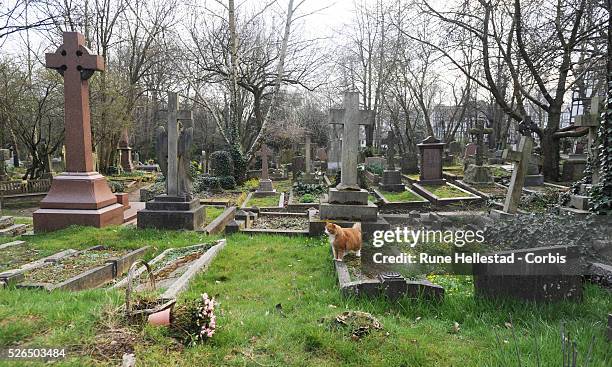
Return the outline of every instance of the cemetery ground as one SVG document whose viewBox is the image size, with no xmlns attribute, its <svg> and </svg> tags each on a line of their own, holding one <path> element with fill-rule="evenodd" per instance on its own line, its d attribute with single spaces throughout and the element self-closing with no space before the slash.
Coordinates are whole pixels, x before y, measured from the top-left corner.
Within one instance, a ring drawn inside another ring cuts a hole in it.
<svg viewBox="0 0 612 367">
<path fill-rule="evenodd" d="M 537 304 L 514 301 L 490 301 L 474 298 L 471 276 L 430 276 L 432 281 L 443 286 L 446 291 L 444 300 L 438 303 L 406 299 L 396 303 L 380 298 L 345 298 L 340 294 L 326 238 L 314 238 L 235 234 L 227 237 L 227 245 L 207 271 L 198 275 L 178 300 L 193 299 L 205 292 L 217 299 L 218 328 L 214 337 L 200 345 L 186 347 L 169 337 L 163 328 L 129 326 L 124 323 L 118 308 L 124 300 L 124 291 L 105 288 L 76 292 L 55 291 L 51 292 L 9 288 L 0 290 L 0 346 L 65 346 L 69 356 L 54 365 L 118 365 L 124 352 L 135 350 L 139 365 L 152 366 L 187 365 L 258 365 L 262 366 L 309 365 L 398 366 L 402 365 L 483 366 L 535 365 L 538 358 L 548 365 L 562 365 L 560 330 L 562 322 L 577 344 L 579 363 L 592 348 L 590 366 L 610 366 L 612 346 L 604 339 L 601 312 L 612 308 L 610 292 L 592 284 L 586 284 L 583 302 L 560 302 Z M 147 260 L 167 248 L 188 246 L 217 239 L 198 232 L 141 230 L 128 226 L 99 229 L 78 227 L 23 238 L 47 254 L 67 248 L 83 249 L 102 244 L 117 249 L 135 249 L 147 245 L 151 247 Z M 333 320 L 343 311 L 362 311 L 370 313 L 381 322 L 383 328 L 362 336 L 352 336 L 351 327 L 344 328 Z"/>
</svg>

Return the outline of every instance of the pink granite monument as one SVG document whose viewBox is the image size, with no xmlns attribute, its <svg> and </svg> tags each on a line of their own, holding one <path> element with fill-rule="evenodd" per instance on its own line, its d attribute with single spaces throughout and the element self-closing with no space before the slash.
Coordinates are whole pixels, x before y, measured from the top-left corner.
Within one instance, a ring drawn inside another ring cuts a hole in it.
<svg viewBox="0 0 612 367">
<path fill-rule="evenodd" d="M 40 203 L 40 209 L 33 213 L 34 228 L 36 232 L 52 231 L 76 224 L 80 225 L 101 227 L 123 223 L 125 206 L 117 202 L 117 198 L 111 191 L 104 176 L 94 171 L 91 136 L 88 80 L 94 72 L 104 70 L 104 59 L 100 56 L 91 54 L 86 47 L 83 35 L 76 32 L 63 32 L 63 43 L 55 53 L 46 54 L 46 67 L 57 70 L 64 79 L 66 171 L 53 178 L 52 185 L 47 195 Z"/>
</svg>

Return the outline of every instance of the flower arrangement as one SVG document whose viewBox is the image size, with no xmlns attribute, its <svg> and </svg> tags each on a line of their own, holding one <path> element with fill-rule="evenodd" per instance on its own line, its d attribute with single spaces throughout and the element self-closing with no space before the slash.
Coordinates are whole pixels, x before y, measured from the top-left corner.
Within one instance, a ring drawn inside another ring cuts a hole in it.
<svg viewBox="0 0 612 367">
<path fill-rule="evenodd" d="M 182 340 L 187 345 L 194 345 L 199 342 L 203 342 L 211 338 L 214 334 L 217 326 L 216 322 L 215 307 L 216 303 L 214 297 L 209 297 L 207 293 L 203 293 L 200 300 L 195 300 L 189 301 L 175 307 L 173 313 L 170 328 L 170 332 L 172 336 Z"/>
</svg>

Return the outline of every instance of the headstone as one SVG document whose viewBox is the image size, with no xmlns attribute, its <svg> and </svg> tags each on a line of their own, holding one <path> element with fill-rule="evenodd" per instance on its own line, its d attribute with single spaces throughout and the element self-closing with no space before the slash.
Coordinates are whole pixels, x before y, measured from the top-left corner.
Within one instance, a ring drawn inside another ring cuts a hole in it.
<svg viewBox="0 0 612 367">
<path fill-rule="evenodd" d="M 201 168 L 203 173 L 208 173 L 206 157 L 206 151 L 202 149 L 200 157 L 200 162 Z"/>
<path fill-rule="evenodd" d="M 360 188 L 357 179 L 357 160 L 359 144 L 359 125 L 371 125 L 374 116 L 373 111 L 367 111 L 359 110 L 359 92 L 346 92 L 344 96 L 344 109 L 330 109 L 330 124 L 343 124 L 342 165 L 340 183 L 334 188 L 329 188 L 328 202 L 320 204 L 320 220 L 336 219 L 355 220 L 365 222 L 378 220 L 378 206 L 368 202 L 368 191 Z"/>
<path fill-rule="evenodd" d="M 383 177 L 381 186 L 383 190 L 387 191 L 398 192 L 405 191 L 405 187 L 403 183 L 402 184 L 401 172 L 395 169 L 395 162 L 396 146 L 397 140 L 392 130 L 388 133 L 388 137 L 384 140 L 387 145 L 387 157 L 388 169 L 383 171 Z"/>
<path fill-rule="evenodd" d="M 0 149 L 0 181 L 8 181 L 9 177 L 6 170 L 6 160 L 10 159 L 10 151 L 7 149 Z"/>
<path fill-rule="evenodd" d="M 118 148 L 120 152 L 120 164 L 122 168 L 125 172 L 131 172 L 134 170 L 134 166 L 132 162 L 132 158 L 131 153 L 132 148 L 129 145 L 129 140 L 128 129 L 124 128 L 122 132 L 122 136 L 119 143 Z"/>
<path fill-rule="evenodd" d="M 418 172 L 418 155 L 413 152 L 407 152 L 402 156 L 400 160 L 401 172 L 403 174 L 413 174 Z"/>
<path fill-rule="evenodd" d="M 603 98 L 596 96 L 591 99 L 590 113 L 587 114 L 576 116 L 574 125 L 577 127 L 588 127 L 587 153 L 590 155 L 593 154 L 597 154 L 594 150 L 594 145 L 597 134 L 597 130 L 599 126 L 600 112 L 600 105 Z M 599 182 L 599 174 L 597 167 L 593 167 L 592 183 L 595 184 Z"/>
<path fill-rule="evenodd" d="M 200 203 L 200 199 L 192 197 L 191 179 L 189 174 L 191 145 L 193 140 L 193 127 L 180 129 L 179 122 L 187 122 L 192 120 L 192 111 L 178 110 L 178 94 L 168 91 L 167 130 L 158 129 L 158 145 L 156 149 L 158 153 L 158 159 L 162 167 L 166 167 L 166 190 L 167 194 L 158 196 L 145 204 L 145 208 L 137 213 L 138 217 L 137 224 L 139 228 L 176 229 L 182 229 L 193 230 L 201 228 L 204 222 L 205 214 L 204 207 Z"/>
<path fill-rule="evenodd" d="M 304 172 L 305 170 L 305 160 L 304 156 L 298 155 L 299 156 L 294 156 L 292 159 L 292 171 L 293 179 L 296 180 L 299 174 Z"/>
<path fill-rule="evenodd" d="M 464 173 L 464 181 L 470 184 L 488 184 L 493 183 L 493 177 L 489 168 L 484 166 L 483 165 L 485 158 L 485 152 L 486 148 L 484 144 L 484 135 L 492 132 L 491 128 L 485 128 L 484 123 L 481 119 L 476 122 L 476 127 L 470 130 L 470 134 L 476 137 L 476 144 L 477 146 L 474 164 L 468 164 L 467 168 Z"/>
<path fill-rule="evenodd" d="M 464 154 L 464 158 L 475 157 L 477 153 L 477 145 L 473 143 L 468 143 L 465 148 Z"/>
<path fill-rule="evenodd" d="M 312 149 L 311 148 L 311 135 L 307 132 L 305 136 L 305 148 L 304 146 L 305 154 L 305 170 L 301 180 L 305 183 L 311 184 L 316 182 L 316 181 L 312 173 L 312 164 L 311 153 Z"/>
<path fill-rule="evenodd" d="M 135 152 L 134 155 L 134 159 L 136 163 L 137 164 L 141 164 L 140 157 L 139 153 L 137 152 Z"/>
<path fill-rule="evenodd" d="M 373 157 L 365 157 L 365 165 L 368 166 L 379 166 L 384 168 L 385 167 L 386 159 L 383 157 L 375 156 L 371 156 Z"/>
<path fill-rule="evenodd" d="M 541 186 L 544 182 L 544 178 L 540 171 L 541 162 L 542 160 L 540 156 L 535 154 L 532 154 L 529 160 L 527 174 L 525 178 L 524 186 Z"/>
<path fill-rule="evenodd" d="M 518 146 L 518 150 L 514 151 L 510 149 L 504 150 L 503 159 L 515 162 L 510 182 L 503 209 L 504 212 L 512 214 L 516 213 L 521 196 L 525 178 L 528 168 L 529 158 L 531 155 L 533 147 L 533 139 L 531 135 L 532 130 L 528 127 L 532 124 L 530 117 L 526 116 L 519 126 L 519 130 L 522 135 Z"/>
<path fill-rule="evenodd" d="M 325 148 L 319 147 L 316 151 L 316 158 L 320 161 L 322 161 L 327 162 L 328 158 L 327 153 Z"/>
<path fill-rule="evenodd" d="M 432 136 L 430 136 L 417 145 L 420 151 L 421 160 L 420 161 L 420 182 L 432 184 L 440 184 L 444 183 L 442 172 L 442 154 L 445 144 L 440 142 L 440 141 Z"/>
<path fill-rule="evenodd" d="M 462 148 L 461 147 L 461 143 L 457 141 L 453 141 L 449 143 L 448 144 L 448 149 L 449 153 L 453 155 L 457 155 L 461 153 Z"/>
<path fill-rule="evenodd" d="M 111 191 L 105 178 L 93 169 L 91 133 L 88 80 L 94 72 L 104 70 L 104 59 L 100 56 L 94 55 L 86 48 L 83 35 L 76 32 L 63 32 L 63 43 L 55 53 L 46 54 L 46 67 L 57 70 L 64 78 L 64 112 L 66 155 L 66 172 L 55 177 L 47 195 L 40 203 L 40 209 L 33 213 L 34 231 L 39 232 L 50 231 L 66 227 L 74 224 L 99 227 L 123 224 L 125 206 L 117 202 L 117 198 Z"/>
<path fill-rule="evenodd" d="M 268 157 L 272 155 L 272 151 L 263 143 L 257 155 L 261 157 L 261 162 L 262 170 L 261 177 L 259 181 L 259 186 L 255 193 L 255 194 L 259 196 L 272 195 L 276 193 L 276 191 L 273 187 L 272 182 L 269 176 Z"/>
<path fill-rule="evenodd" d="M 337 128 L 337 125 L 332 125 L 330 131 L 329 147 L 328 164 L 328 170 L 332 172 L 336 171 L 340 168 L 341 162 L 342 141 L 341 140 L 340 133 Z"/>
</svg>

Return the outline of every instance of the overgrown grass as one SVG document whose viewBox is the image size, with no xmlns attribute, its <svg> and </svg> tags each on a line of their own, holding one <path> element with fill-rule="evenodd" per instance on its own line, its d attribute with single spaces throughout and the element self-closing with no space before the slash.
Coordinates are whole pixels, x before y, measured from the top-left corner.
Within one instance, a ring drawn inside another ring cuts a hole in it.
<svg viewBox="0 0 612 367">
<path fill-rule="evenodd" d="M 279 202 L 280 198 L 280 194 L 276 194 L 274 195 L 258 197 L 252 196 L 249 201 L 248 201 L 246 206 L 249 207 L 278 207 Z"/>
<path fill-rule="evenodd" d="M 163 329 L 146 328 L 136 334 L 149 345 L 137 344 L 135 350 L 139 366 L 314 366 L 516 366 L 517 348 L 523 366 L 535 366 L 535 337 L 544 366 L 561 366 L 559 324 L 565 321 L 581 352 L 588 350 L 594 335 L 592 366 L 609 366 L 612 361 L 612 346 L 604 340 L 605 315 L 612 307 L 612 298 L 608 292 L 592 285 L 587 285 L 583 303 L 562 302 L 546 305 L 516 302 L 492 302 L 474 298 L 470 276 L 437 276 L 430 279 L 446 288 L 445 300 L 438 304 L 421 301 L 404 300 L 397 304 L 381 299 L 343 298 L 338 289 L 326 239 L 289 238 L 280 236 L 250 236 L 239 234 L 228 237 L 228 244 L 215 260 L 207 272 L 197 276 L 181 299 L 195 298 L 205 291 L 219 301 L 217 334 L 206 344 L 182 350 L 170 342 Z M 119 365 L 118 361 L 93 361 L 89 354 L 78 355 L 93 345 L 92 338 L 101 331 L 102 310 L 118 306 L 122 301 L 122 293 L 102 289 L 75 293 L 65 292 L 51 293 L 10 289 L 0 291 L 0 348 L 8 345 L 69 346 L 71 357 L 55 365 Z M 149 244 L 158 249 L 192 244 L 209 240 L 194 232 L 145 231 L 127 228 L 89 229 L 73 229 L 33 237 L 29 240 L 43 247 L 85 247 L 100 241 L 122 248 Z M 341 330 L 332 330 L 325 321 L 346 310 L 359 310 L 372 313 L 385 326 L 381 332 L 374 332 L 357 341 Z M 456 321 L 460 330 L 452 328 Z"/>
<path fill-rule="evenodd" d="M 204 225 L 206 225 L 210 223 L 220 215 L 222 214 L 225 209 L 225 207 L 217 206 L 206 206 L 205 209 L 206 212 L 205 217 Z"/>
<path fill-rule="evenodd" d="M 439 198 L 445 198 L 466 197 L 474 196 L 473 195 L 458 189 L 452 186 L 446 184 L 444 185 L 423 185 L 424 188 Z"/>
<path fill-rule="evenodd" d="M 393 202 L 406 202 L 419 201 L 426 200 L 419 195 L 409 190 L 404 190 L 406 191 L 397 192 L 383 191 L 379 191 L 388 201 Z"/>
</svg>

